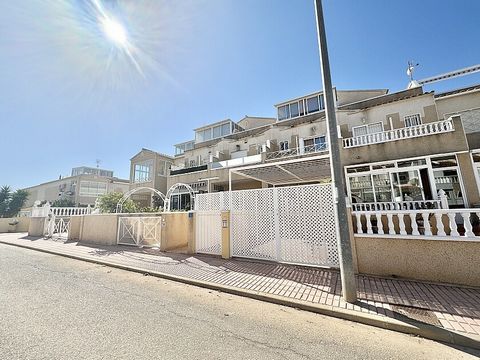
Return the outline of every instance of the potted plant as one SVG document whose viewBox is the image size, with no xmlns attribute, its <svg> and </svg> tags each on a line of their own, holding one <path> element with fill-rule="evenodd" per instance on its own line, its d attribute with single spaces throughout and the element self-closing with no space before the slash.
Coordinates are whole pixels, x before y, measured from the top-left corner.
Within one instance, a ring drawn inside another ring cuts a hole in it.
<svg viewBox="0 0 480 360">
<path fill-rule="evenodd" d="M 19 221 L 16 219 L 14 219 L 8 223 L 9 225 L 8 232 L 11 233 L 16 232 L 17 223 L 18 225 Z"/>
</svg>

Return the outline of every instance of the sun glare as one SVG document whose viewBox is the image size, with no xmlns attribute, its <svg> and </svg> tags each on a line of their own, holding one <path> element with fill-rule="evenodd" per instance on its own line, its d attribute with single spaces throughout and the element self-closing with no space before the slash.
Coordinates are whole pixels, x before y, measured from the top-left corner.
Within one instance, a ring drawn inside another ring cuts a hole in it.
<svg viewBox="0 0 480 360">
<path fill-rule="evenodd" d="M 102 28 L 105 34 L 111 41 L 120 46 L 125 47 L 127 44 L 127 35 L 125 30 L 123 26 L 119 22 L 112 18 L 105 17 L 99 21 L 101 21 Z"/>
</svg>

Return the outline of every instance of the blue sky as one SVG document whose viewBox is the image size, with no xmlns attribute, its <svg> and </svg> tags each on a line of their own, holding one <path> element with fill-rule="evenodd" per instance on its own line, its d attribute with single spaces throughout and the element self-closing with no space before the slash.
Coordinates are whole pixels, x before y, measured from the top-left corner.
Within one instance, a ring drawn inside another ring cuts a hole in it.
<svg viewBox="0 0 480 360">
<path fill-rule="evenodd" d="M 319 90 L 321 86 L 313 0 L 178 0 L 103 1 L 105 8 L 124 20 L 132 43 L 138 51 L 136 57 L 140 71 L 124 56 L 119 55 L 99 32 L 88 6 L 88 0 L 65 1 L 47 0 L 32 0 L 27 2 L 0 1 L 0 152 L 1 156 L 0 183 L 20 187 L 30 186 L 68 174 L 73 166 L 94 165 L 97 158 L 102 160 L 101 166 L 115 171 L 116 176 L 128 178 L 129 159 L 143 147 L 172 155 L 173 144 L 194 138 L 193 128 L 227 118 L 238 120 L 244 116 L 275 116 L 274 103 Z M 475 0 L 441 1 L 324 0 L 324 6 L 333 82 L 339 89 L 388 88 L 392 91 L 404 89 L 409 81 L 405 73 L 407 60 L 413 59 L 420 63 L 415 77 L 422 78 L 480 63 L 479 24 L 480 2 Z M 426 89 L 445 90 L 480 82 L 480 74 L 434 84 Z"/>
</svg>

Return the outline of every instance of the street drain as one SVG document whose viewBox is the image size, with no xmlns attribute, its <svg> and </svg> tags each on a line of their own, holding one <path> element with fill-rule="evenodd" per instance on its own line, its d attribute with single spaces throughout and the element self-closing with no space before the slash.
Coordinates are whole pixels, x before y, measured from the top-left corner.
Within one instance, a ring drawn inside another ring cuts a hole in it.
<svg viewBox="0 0 480 360">
<path fill-rule="evenodd" d="M 425 323 L 436 326 L 442 326 L 436 316 L 432 311 L 421 309 L 403 306 L 395 305 L 391 305 L 391 308 L 394 313 L 413 319 L 420 322 Z"/>
</svg>

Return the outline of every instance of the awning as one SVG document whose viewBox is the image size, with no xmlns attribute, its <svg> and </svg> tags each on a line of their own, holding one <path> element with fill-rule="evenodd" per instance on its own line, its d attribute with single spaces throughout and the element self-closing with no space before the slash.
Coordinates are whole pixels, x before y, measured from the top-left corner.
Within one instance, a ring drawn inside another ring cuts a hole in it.
<svg viewBox="0 0 480 360">
<path fill-rule="evenodd" d="M 282 185 L 289 184 L 313 182 L 330 179 L 331 175 L 329 155 L 319 155 L 319 156 L 274 162 L 237 168 L 231 169 L 229 174 L 235 174 L 273 185 Z"/>
</svg>

